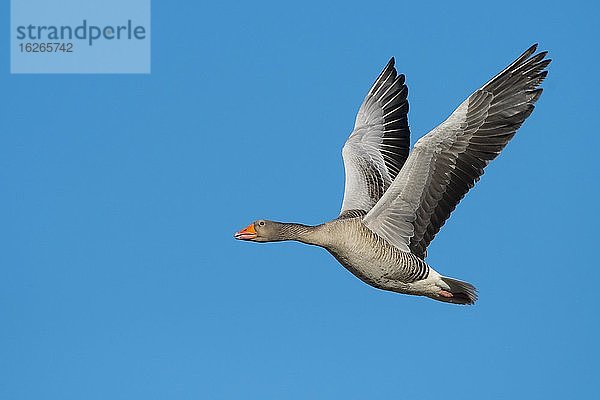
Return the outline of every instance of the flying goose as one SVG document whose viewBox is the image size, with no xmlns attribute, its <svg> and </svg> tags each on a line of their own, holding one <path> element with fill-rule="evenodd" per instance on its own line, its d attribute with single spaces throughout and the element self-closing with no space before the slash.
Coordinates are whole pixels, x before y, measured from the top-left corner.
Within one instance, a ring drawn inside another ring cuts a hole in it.
<svg viewBox="0 0 600 400">
<path fill-rule="evenodd" d="M 470 96 L 441 124 L 417 141 L 409 156 L 408 93 L 404 75 L 397 75 L 393 57 L 371 87 L 358 112 L 354 128 L 342 150 L 346 176 L 344 196 L 340 214 L 336 219 L 316 226 L 260 220 L 235 233 L 235 239 L 258 242 L 268 242 L 292 240 L 325 248 L 349 271 L 366 283 L 380 289 L 406 294 L 425 296 L 439 301 L 460 304 L 473 304 L 477 299 L 476 288 L 469 283 L 441 275 L 425 262 L 427 247 L 460 201 L 480 178 L 486 165 L 498 155 L 532 111 L 542 92 L 538 87 L 547 75 L 546 68 L 551 60 L 545 58 L 547 52 L 536 53 L 536 44 L 528 49 L 511 64 Z"/>
</svg>

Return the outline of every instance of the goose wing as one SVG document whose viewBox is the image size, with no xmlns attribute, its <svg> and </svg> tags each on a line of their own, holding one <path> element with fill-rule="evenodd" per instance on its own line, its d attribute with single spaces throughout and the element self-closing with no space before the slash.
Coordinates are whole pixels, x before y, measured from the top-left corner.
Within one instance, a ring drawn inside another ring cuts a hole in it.
<svg viewBox="0 0 600 400">
<path fill-rule="evenodd" d="M 496 158 L 534 108 L 534 104 L 543 92 L 538 87 L 547 75 L 546 68 L 551 60 L 545 58 L 546 52 L 535 53 L 537 45 L 533 45 L 511 64 L 481 88 L 476 91 L 455 110 L 448 119 L 419 140 L 394 182 L 374 207 L 368 212 L 363 221 L 369 228 L 403 251 L 409 251 L 421 258 L 425 257 L 427 247 L 460 201 L 479 179 L 488 163 Z"/>
<path fill-rule="evenodd" d="M 369 91 L 358 112 L 354 128 L 342 150 L 346 175 L 344 197 L 340 217 L 363 215 L 371 209 L 386 191 L 402 167 L 409 154 L 410 136 L 407 115 L 409 106 L 407 98 L 408 92 L 404 75 L 398 75 L 394 65 L 394 59 L 392 57 Z"/>
</svg>

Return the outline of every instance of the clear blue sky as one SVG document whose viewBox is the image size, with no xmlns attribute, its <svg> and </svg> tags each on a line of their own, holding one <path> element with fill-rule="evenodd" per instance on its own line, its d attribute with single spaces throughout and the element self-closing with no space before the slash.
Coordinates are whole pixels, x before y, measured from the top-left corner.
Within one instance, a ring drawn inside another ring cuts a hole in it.
<svg viewBox="0 0 600 400">
<path fill-rule="evenodd" d="M 345 2 L 334 5 L 318 3 L 179 4 L 154 1 L 152 12 L 152 73 L 148 75 L 9 75 L 8 29 L 3 29 L 0 55 L 0 399 L 40 399 L 381 398 L 419 399 L 590 398 L 597 395 L 599 316 L 597 306 L 600 280 L 597 239 L 599 184 L 598 6 L 548 1 L 484 3 Z M 259 245 L 234 241 L 232 233 L 258 217 L 315 224 L 337 216 L 343 192 L 342 149 L 366 90 L 392 55 L 408 80 L 413 142 L 444 119 L 467 96 L 535 41 L 554 61 L 535 112 L 462 203 L 430 247 L 428 262 L 442 272 L 475 283 L 481 298 L 474 307 L 462 307 L 375 290 L 353 277 L 323 250 L 294 243 Z M 3 3 L 2 20 L 8 25 L 8 5 Z"/>
</svg>

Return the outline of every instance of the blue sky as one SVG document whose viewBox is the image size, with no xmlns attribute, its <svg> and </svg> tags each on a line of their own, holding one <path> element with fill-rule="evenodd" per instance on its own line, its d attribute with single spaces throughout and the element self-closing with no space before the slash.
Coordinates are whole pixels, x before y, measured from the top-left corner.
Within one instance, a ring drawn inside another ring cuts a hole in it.
<svg viewBox="0 0 600 400">
<path fill-rule="evenodd" d="M 600 277 L 597 258 L 598 146 L 598 7 L 591 2 L 504 2 L 493 7 L 477 2 L 436 4 L 394 2 L 284 3 L 276 2 L 178 4 L 154 1 L 152 12 L 152 73 L 148 75 L 10 75 L 8 28 L 0 42 L 0 286 L 0 399 L 399 398 L 413 399 L 588 398 L 597 394 L 599 315 L 596 307 Z M 467 96 L 535 41 L 554 59 L 535 112 L 454 213 L 430 247 L 427 261 L 442 273 L 474 282 L 481 298 L 474 307 L 462 307 L 375 290 L 356 279 L 323 250 L 294 243 L 259 245 L 234 241 L 232 233 L 258 217 L 315 224 L 337 216 L 343 192 L 343 169 L 340 151 L 366 91 L 391 55 L 407 78 L 411 110 L 409 118 L 414 141 L 443 120 Z M 3 20 L 8 24 L 8 4 L 4 4 Z"/>
</svg>

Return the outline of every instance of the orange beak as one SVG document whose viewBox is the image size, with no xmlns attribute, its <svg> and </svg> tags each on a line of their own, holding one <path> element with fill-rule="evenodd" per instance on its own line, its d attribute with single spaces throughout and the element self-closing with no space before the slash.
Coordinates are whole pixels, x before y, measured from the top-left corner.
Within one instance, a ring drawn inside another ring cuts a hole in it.
<svg viewBox="0 0 600 400">
<path fill-rule="evenodd" d="M 251 240 L 257 237 L 257 235 L 256 231 L 254 227 L 254 223 L 250 224 L 250 225 L 234 234 L 234 237 L 239 240 Z"/>
</svg>

